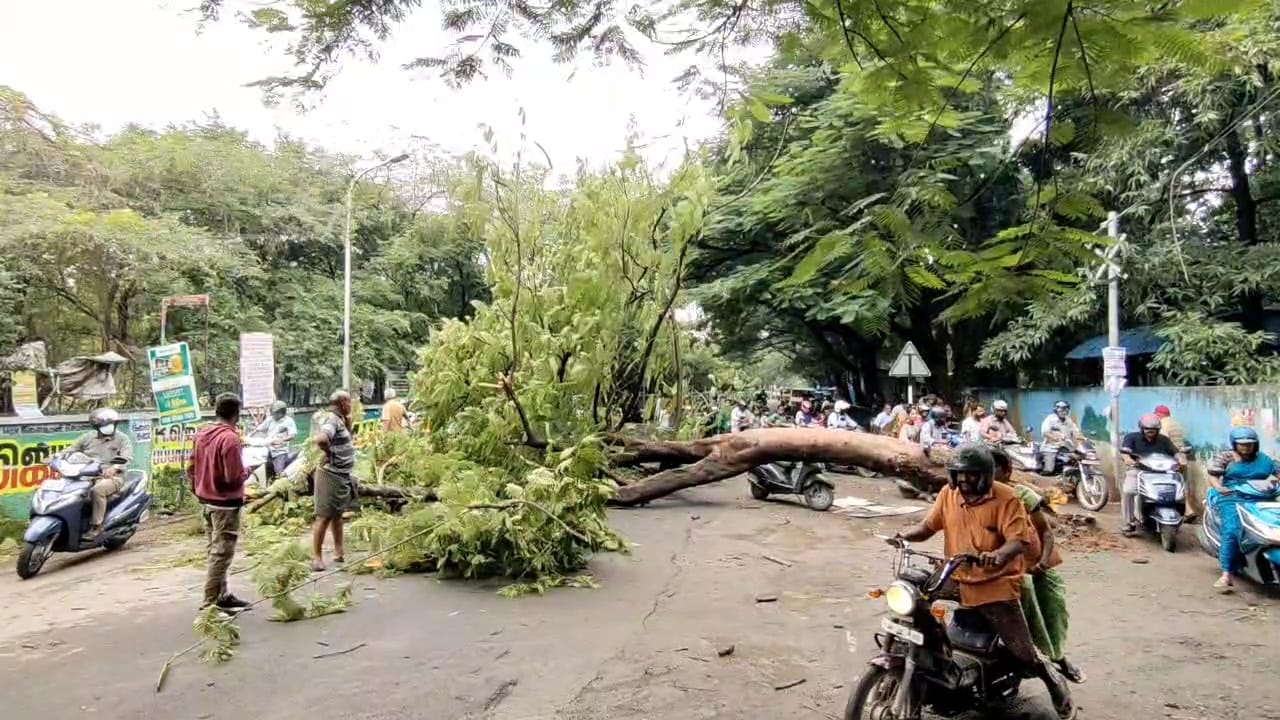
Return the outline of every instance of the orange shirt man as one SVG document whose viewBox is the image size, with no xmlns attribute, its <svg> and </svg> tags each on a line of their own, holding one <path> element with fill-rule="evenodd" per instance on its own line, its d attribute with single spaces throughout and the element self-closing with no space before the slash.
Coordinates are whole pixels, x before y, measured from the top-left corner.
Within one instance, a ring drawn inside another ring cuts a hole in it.
<svg viewBox="0 0 1280 720">
<path fill-rule="evenodd" d="M 1038 538 L 1022 500 L 1008 485 L 994 482 L 995 463 L 991 452 L 982 444 L 965 444 L 956 449 L 952 456 L 949 486 L 943 489 L 923 522 L 901 534 L 902 539 L 915 542 L 927 540 L 940 531 L 944 534 L 945 555 L 972 554 L 980 557 L 980 564 L 959 567 L 953 577 L 959 588 L 962 607 L 980 614 L 1001 637 L 1008 652 L 1044 681 L 1060 718 L 1074 718 L 1075 710 L 1066 682 L 1054 667 L 1042 661 L 1036 650 L 1020 604 L 1027 556 L 1031 551 L 1039 555 Z"/>
</svg>

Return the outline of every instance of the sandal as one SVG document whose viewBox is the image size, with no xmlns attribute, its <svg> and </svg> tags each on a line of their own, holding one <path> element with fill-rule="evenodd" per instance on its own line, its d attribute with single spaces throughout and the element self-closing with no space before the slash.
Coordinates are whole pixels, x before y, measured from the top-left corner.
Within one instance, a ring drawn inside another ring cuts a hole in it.
<svg viewBox="0 0 1280 720">
<path fill-rule="evenodd" d="M 1055 663 L 1058 669 L 1068 681 L 1077 684 L 1085 683 L 1086 677 L 1085 673 L 1075 666 L 1066 658 L 1062 658 Z"/>
<path fill-rule="evenodd" d="M 1213 584 L 1213 588 L 1222 593 L 1232 593 L 1234 590 L 1233 583 L 1229 578 L 1220 578 Z"/>
</svg>

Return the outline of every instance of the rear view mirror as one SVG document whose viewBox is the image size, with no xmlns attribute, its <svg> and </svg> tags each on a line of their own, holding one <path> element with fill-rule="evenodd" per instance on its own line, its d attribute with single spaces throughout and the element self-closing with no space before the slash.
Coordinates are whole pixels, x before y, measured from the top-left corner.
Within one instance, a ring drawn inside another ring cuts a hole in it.
<svg viewBox="0 0 1280 720">
<path fill-rule="evenodd" d="M 1024 432 L 1028 433 L 1032 433 L 1034 432 L 1034 428 L 1033 427 L 1028 425 L 1024 428 Z"/>
</svg>

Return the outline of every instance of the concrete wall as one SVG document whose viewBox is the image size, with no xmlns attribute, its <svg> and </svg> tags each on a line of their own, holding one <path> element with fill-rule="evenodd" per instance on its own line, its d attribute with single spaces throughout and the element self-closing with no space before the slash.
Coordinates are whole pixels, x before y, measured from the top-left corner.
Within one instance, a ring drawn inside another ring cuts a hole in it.
<svg viewBox="0 0 1280 720">
<path fill-rule="evenodd" d="M 0 418 L 0 518 L 26 519 L 29 515 L 30 495 L 50 473 L 46 460 L 89 430 L 87 415 L 54 416 L 33 420 L 14 418 Z M 201 425 L 213 416 L 210 412 L 202 422 L 179 426 L 159 426 L 153 413 L 129 413 L 119 427 L 134 442 L 134 458 L 129 467 L 154 472 L 168 467 L 179 468 L 184 467 L 190 446 L 190 438 Z M 301 439 L 309 436 L 314 409 L 298 410 L 294 415 Z M 362 423 L 376 422 L 381 416 L 381 407 L 366 408 Z"/>
<path fill-rule="evenodd" d="M 1198 462 L 1193 463 L 1187 475 L 1192 487 L 1193 504 L 1198 511 L 1208 486 L 1204 474 L 1203 461 L 1215 453 L 1228 449 L 1227 438 L 1231 428 L 1240 425 L 1252 426 L 1259 432 L 1263 451 L 1275 457 L 1280 456 L 1280 386 L 1239 386 L 1235 387 L 1138 387 L 1125 389 L 1120 398 L 1120 436 L 1136 430 L 1139 416 L 1152 412 L 1157 405 L 1166 405 L 1185 430 L 1188 444 L 1192 445 Z M 1071 388 L 1054 390 L 984 390 L 977 393 L 980 399 L 989 406 L 992 400 L 1003 399 L 1009 403 L 1011 417 L 1020 429 L 1028 425 L 1034 427 L 1038 438 L 1040 423 L 1052 410 L 1053 403 L 1062 398 L 1071 403 L 1073 415 L 1086 435 L 1098 443 L 1100 452 L 1110 453 L 1110 396 L 1103 388 Z"/>
</svg>

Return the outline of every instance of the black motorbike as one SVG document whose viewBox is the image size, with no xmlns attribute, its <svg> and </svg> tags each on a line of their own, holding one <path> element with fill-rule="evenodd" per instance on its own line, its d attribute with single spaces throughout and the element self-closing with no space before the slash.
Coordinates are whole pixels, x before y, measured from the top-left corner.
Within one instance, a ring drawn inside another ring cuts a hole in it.
<svg viewBox="0 0 1280 720">
<path fill-rule="evenodd" d="M 792 494 L 802 496 L 809 508 L 818 511 L 827 511 L 834 503 L 834 485 L 824 477 L 821 466 L 813 463 L 776 462 L 755 467 L 748 471 L 749 488 L 753 497 L 758 500 L 764 500 L 772 494 Z"/>
<path fill-rule="evenodd" d="M 894 563 L 895 579 L 883 593 L 890 613 L 881 619 L 881 632 L 874 635 L 880 653 L 873 658 L 849 697 L 843 720 L 919 720 L 926 709 L 937 715 L 952 716 L 1016 697 L 1025 669 L 1004 650 L 1003 644 L 980 614 L 960 608 L 953 611 L 949 622 L 942 620 L 946 613 L 933 607 L 934 601 L 952 599 L 951 575 L 962 565 L 980 561 L 976 555 L 962 554 L 947 559 L 910 549 L 907 542 L 883 537 L 898 549 Z"/>
</svg>

